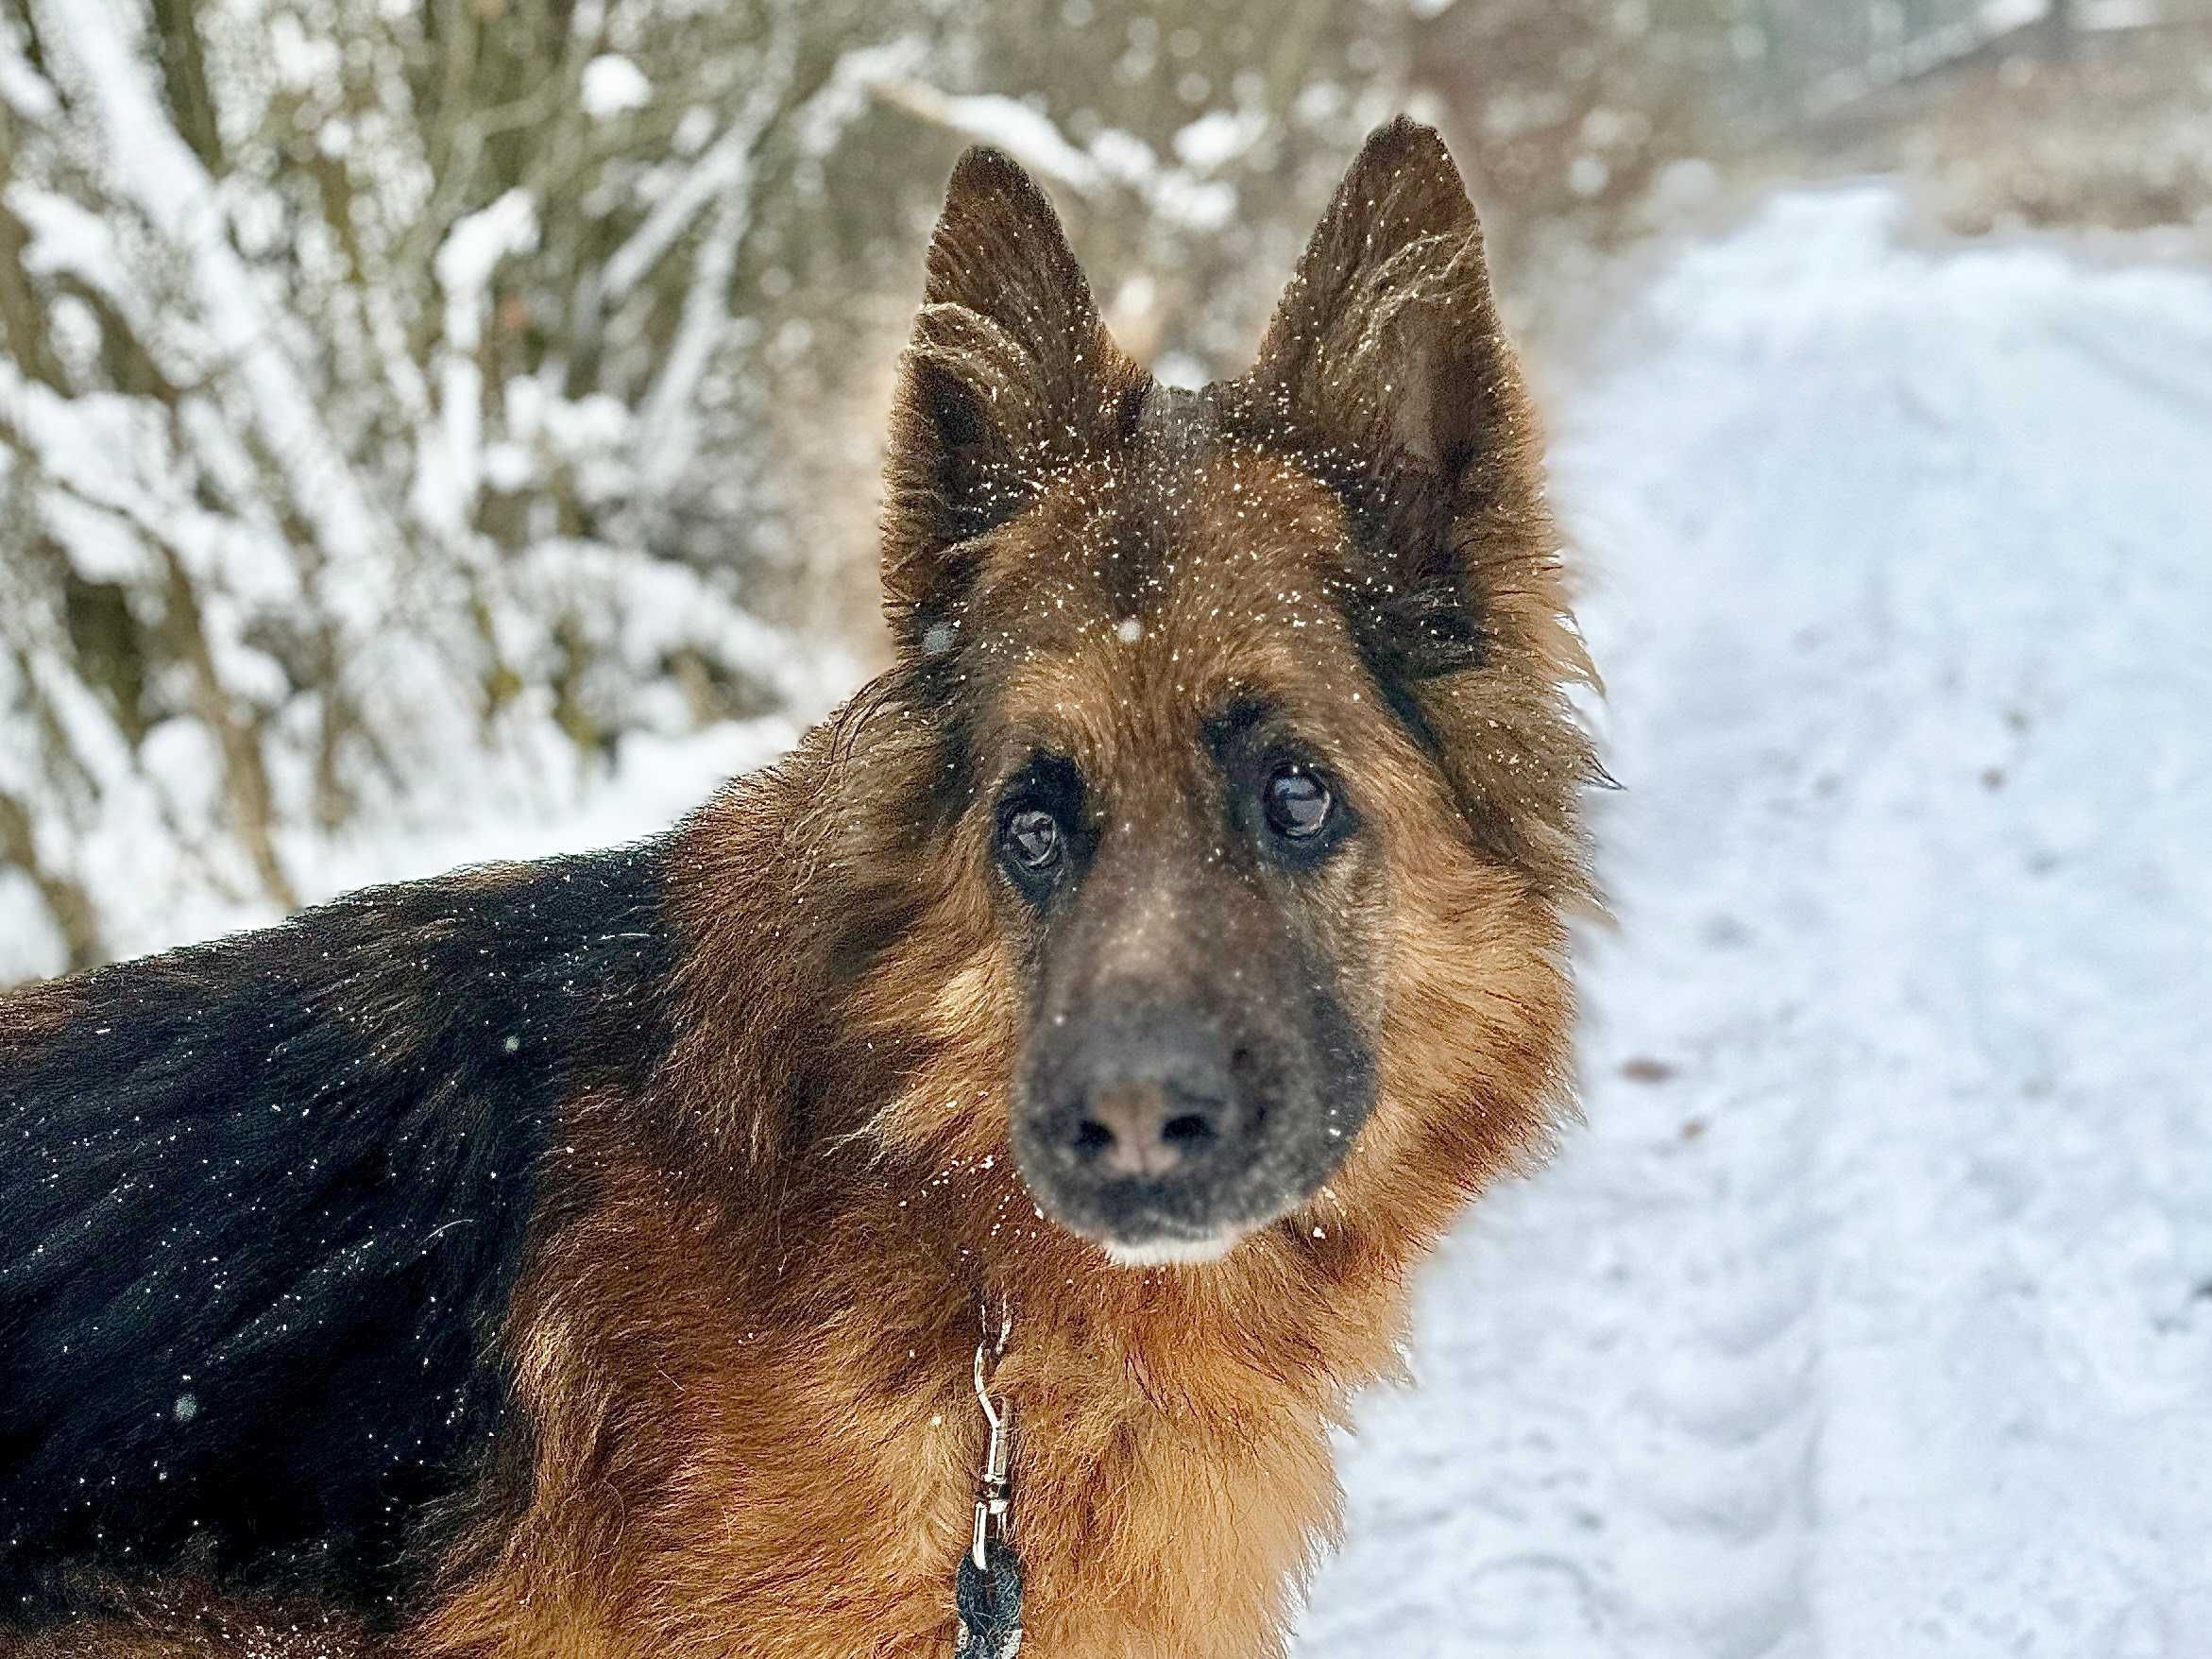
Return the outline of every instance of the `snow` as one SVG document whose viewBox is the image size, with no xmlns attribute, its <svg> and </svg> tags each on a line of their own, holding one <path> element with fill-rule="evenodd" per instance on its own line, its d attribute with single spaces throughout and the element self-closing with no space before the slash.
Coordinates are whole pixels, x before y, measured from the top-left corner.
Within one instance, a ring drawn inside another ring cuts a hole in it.
<svg viewBox="0 0 2212 1659">
<path fill-rule="evenodd" d="M 526 730 L 502 750 L 455 756 L 450 787 L 426 805 L 332 837 L 293 830 L 281 838 L 281 849 L 310 903 L 371 884 L 430 877 L 468 864 L 581 851 L 630 842 L 666 830 L 729 776 L 771 763 L 797 738 L 798 726 L 786 717 L 715 723 L 678 736 L 636 729 L 621 736 L 609 766 L 585 762 L 566 743 L 531 744 Z M 119 954 L 140 954 L 276 920 L 265 900 L 223 893 L 190 871 L 152 867 L 144 853 L 164 818 L 148 798 L 208 784 L 213 757 L 181 752 L 186 744 L 207 745 L 204 730 L 173 720 L 148 740 L 166 750 L 139 772 L 125 755 L 111 756 L 100 784 L 111 801 L 101 824 L 72 849 L 112 903 L 103 915 Z M 25 883 L 0 870 L 0 984 L 50 966 L 55 946 Z M 103 729 L 88 718 L 88 748 Z M 818 710 L 819 691 L 797 706 Z M 701 621 L 726 620 L 703 607 Z"/>
<path fill-rule="evenodd" d="M 483 299 L 498 264 L 510 255 L 530 250 L 536 243 L 536 203 L 530 193 L 517 188 L 504 194 L 482 211 L 462 217 L 446 235 L 433 265 L 449 308 L 446 323 L 448 342 L 455 351 L 474 353 L 481 339 Z"/>
<path fill-rule="evenodd" d="M 64 196 L 19 181 L 4 192 L 7 204 L 23 222 L 31 238 L 22 256 L 26 269 L 37 274 L 68 273 L 114 299 L 115 275 L 121 264 L 111 230 L 99 216 Z"/>
<path fill-rule="evenodd" d="M 2024 27 L 2045 16 L 2050 9 L 2050 0 L 1986 0 L 1979 9 L 1979 20 L 1983 32 L 1991 36 Z"/>
<path fill-rule="evenodd" d="M 0 97 L 13 123 L 6 201 L 29 232 L 22 262 L 44 313 L 51 360 L 0 361 L 0 462 L 15 541 L 58 555 L 25 560 L 0 546 L 0 839 L 16 843 L 0 872 L 0 983 L 59 969 L 72 952 L 129 954 L 274 916 L 280 905 L 370 876 L 424 873 L 410 819 L 573 818 L 610 743 L 644 733 L 662 741 L 757 698 L 816 713 L 848 682 L 844 659 L 759 623 L 740 582 L 779 548 L 784 482 L 701 465 L 757 376 L 724 374 L 759 334 L 730 303 L 763 144 L 783 130 L 804 31 L 779 24 L 696 77 L 576 10 L 573 65 L 606 93 L 621 71 L 587 60 L 608 45 L 653 68 L 655 103 L 701 110 L 706 156 L 674 157 L 564 107 L 543 144 L 610 169 L 599 214 L 652 210 L 608 261 L 613 288 L 584 279 L 556 351 L 492 350 L 543 320 L 543 192 L 471 195 L 468 165 L 443 180 L 387 29 L 310 29 L 294 8 L 230 7 L 206 38 L 215 118 L 238 164 L 212 170 L 171 118 L 145 7 L 134 0 L 43 4 L 36 68 L 23 29 L 0 23 Z M 261 141 L 283 129 L 346 161 L 347 189 L 304 199 Z M 664 262 L 689 267 L 675 328 L 660 325 L 667 286 L 641 295 Z M 387 849 L 349 863 L 321 827 L 336 817 Z M 706 512 L 738 528 L 728 558 L 704 556 Z M 88 915 L 67 942 L 52 924 L 82 892 Z M 815 136 L 834 139 L 840 113 L 815 110 Z"/>
<path fill-rule="evenodd" d="M 1568 182 L 1574 195 L 1586 198 L 1593 197 L 1603 192 L 1611 178 L 1611 169 L 1602 158 L 1586 152 L 1575 157 L 1569 166 Z"/>
<path fill-rule="evenodd" d="M 698 451 L 697 393 L 731 321 L 727 300 L 740 252 L 751 229 L 759 147 L 770 131 L 793 75 L 792 38 L 781 34 L 771 42 L 755 79 L 723 134 L 608 263 L 604 290 L 610 299 L 618 299 L 651 270 L 694 214 L 705 211 L 707 218 L 669 354 L 638 411 L 638 474 L 649 499 L 674 488 Z"/>
<path fill-rule="evenodd" d="M 441 357 L 438 416 L 424 429 L 413 505 L 421 521 L 456 539 L 465 536 L 484 478 L 483 377 L 477 355 L 487 316 L 490 282 L 501 261 L 535 248 L 538 232 L 536 202 L 529 191 L 508 190 L 482 211 L 464 216 L 447 232 L 433 264 L 445 302 L 445 343 Z"/>
<path fill-rule="evenodd" d="M 733 119 L 654 207 L 628 239 L 610 255 L 601 275 L 602 293 L 607 305 L 619 304 L 649 275 L 709 204 L 733 192 L 749 193 L 757 145 L 766 128 L 789 77 L 788 54 L 779 52 Z"/>
<path fill-rule="evenodd" d="M 589 60 L 582 70 L 580 94 L 584 110 L 595 119 L 607 120 L 647 106 L 652 96 L 652 84 L 642 70 L 630 59 L 618 54 L 604 54 Z"/>
<path fill-rule="evenodd" d="M 59 111 L 60 102 L 47 81 L 24 59 L 11 30 L 0 30 L 0 100 L 5 100 L 24 121 L 34 123 L 50 119 Z"/>
<path fill-rule="evenodd" d="M 1046 113 L 1022 101 L 997 94 L 953 95 L 916 80 L 888 77 L 870 82 L 874 94 L 971 142 L 996 146 L 1038 177 L 1082 197 L 1097 197 L 1116 186 L 1140 197 L 1149 213 L 1190 231 L 1217 231 L 1234 218 L 1239 197 L 1233 184 L 1197 176 L 1233 158 L 1257 127 L 1244 116 L 1202 117 L 1182 129 L 1177 139 L 1185 165 L 1167 165 L 1149 144 L 1124 129 L 1108 127 L 1096 133 L 1086 148 L 1078 146 Z"/>
<path fill-rule="evenodd" d="M 863 114 L 881 85 L 912 77 L 924 70 L 929 61 L 928 44 L 921 36 L 909 34 L 842 51 L 827 77 L 791 118 L 791 139 L 798 153 L 818 162 L 830 155 L 846 131 Z"/>
<path fill-rule="evenodd" d="M 1628 789 L 1605 802 L 1602 830 L 1621 926 L 1585 948 L 1587 1120 L 1548 1172 L 1483 1204 L 1425 1279 L 1414 1359 L 1421 1388 L 1370 1399 L 1346 1452 L 1351 1543 L 1314 1588 L 1302 1657 L 1746 1659 L 1753 1657 L 2185 1659 L 2212 1629 L 2212 1044 L 2204 938 L 2212 932 L 2212 282 L 2178 271 L 2096 268 L 2033 247 L 1926 253 L 1900 245 L 1894 197 L 1866 187 L 1783 197 L 1735 235 L 1683 255 L 1617 334 L 1614 369 L 1572 406 L 1558 488 L 1600 571 L 1583 620 L 1610 682 L 1608 756 Z"/>
<path fill-rule="evenodd" d="M 219 359 L 235 367 L 252 419 L 268 450 L 290 478 L 296 498 L 351 586 L 366 586 L 366 572 L 390 570 L 400 536 L 362 492 L 330 436 L 253 273 L 227 237 L 213 181 L 162 112 L 141 49 L 140 19 L 113 0 L 84 0 L 71 11 L 68 60 L 76 89 L 95 111 L 120 189 L 157 231 L 186 256 L 187 279 Z M 377 610 L 381 592 L 355 595 L 364 612 Z"/>
<path fill-rule="evenodd" d="M 1188 166 L 1204 172 L 1223 166 L 1260 141 L 1268 127 L 1267 117 L 1259 111 L 1232 111 L 1215 109 L 1186 125 L 1172 137 L 1172 146 L 1179 160 Z"/>
<path fill-rule="evenodd" d="M 1196 176 L 1230 159 L 1220 133 L 1202 119 L 1178 136 L 1187 140 L 1196 127 L 1200 133 L 1183 168 L 1166 165 L 1148 144 L 1132 133 L 1117 128 L 1104 128 L 1091 142 L 1089 154 L 1095 159 L 1102 176 L 1142 196 L 1150 213 L 1194 231 L 1220 231 L 1234 215 L 1238 199 L 1235 187 L 1226 181 Z"/>
<path fill-rule="evenodd" d="M 1098 162 L 1068 140 L 1047 115 L 1022 101 L 1000 94 L 948 94 L 915 80 L 884 80 L 876 85 L 878 94 L 971 141 L 998 147 L 1045 179 L 1085 196 L 1097 190 L 1103 180 Z"/>
</svg>

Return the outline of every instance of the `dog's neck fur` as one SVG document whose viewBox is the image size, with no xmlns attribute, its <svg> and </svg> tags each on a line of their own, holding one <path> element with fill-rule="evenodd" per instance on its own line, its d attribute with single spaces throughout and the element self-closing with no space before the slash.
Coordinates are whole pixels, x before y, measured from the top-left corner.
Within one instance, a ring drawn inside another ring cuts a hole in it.
<svg viewBox="0 0 2212 1659">
<path fill-rule="evenodd" d="M 756 924 L 820 875 L 821 845 L 804 833 L 761 846 L 759 825 L 837 819 L 839 774 L 869 758 L 833 762 L 834 728 L 773 774 L 741 786 L 788 795 L 772 811 L 710 808 L 681 834 L 672 865 L 691 894 L 692 960 L 683 971 L 696 1025 L 678 1044 L 647 1156 L 619 1103 L 584 1103 L 567 1136 L 587 1198 L 543 1239 L 510 1329 L 519 1394 L 537 1434 L 528 1497 L 429 1628 L 446 1652 L 713 1653 L 811 1654 L 814 1631 L 849 1628 L 856 1599 L 897 1659 L 949 1652 L 952 1575 L 968 1532 L 986 1429 L 970 1384 L 979 1294 L 1010 1298 L 1016 1325 L 995 1384 L 1016 1410 L 1013 1539 L 1025 1561 L 1030 1650 L 1056 1659 L 1264 1659 L 1283 1652 L 1302 1576 L 1338 1524 L 1338 1496 L 1326 1436 L 1356 1388 L 1395 1372 L 1405 1323 L 1405 1274 L 1424 1240 L 1404 1223 L 1347 1216 L 1276 1224 L 1209 1266 L 1128 1271 L 1039 1217 L 1003 1150 L 1003 1110 L 991 1101 L 920 1144 L 897 1139 L 905 1067 L 883 1036 L 836 1037 L 821 1021 L 871 1018 L 809 977 L 837 955 Z M 768 1040 L 789 1090 L 774 1127 L 715 1094 L 716 1053 Z M 616 1518 L 589 1496 L 595 1488 L 655 1495 Z M 571 1586 L 612 1582 L 621 1606 L 575 1607 Z"/>
</svg>

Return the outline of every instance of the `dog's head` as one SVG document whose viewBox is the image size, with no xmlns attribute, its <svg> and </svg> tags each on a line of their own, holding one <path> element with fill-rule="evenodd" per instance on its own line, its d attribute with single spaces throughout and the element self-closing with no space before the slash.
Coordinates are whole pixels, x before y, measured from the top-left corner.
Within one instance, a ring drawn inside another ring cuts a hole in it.
<svg viewBox="0 0 2212 1659">
<path fill-rule="evenodd" d="M 884 580 L 907 703 L 922 715 L 972 915 L 985 916 L 1016 1015 L 1004 1129 L 1041 1210 L 1125 1263 L 1207 1259 L 1328 1191 L 1348 1210 L 1401 1183 L 1438 1208 L 1526 1144 L 1554 1097 L 1565 1018 L 1557 913 L 1580 880 L 1573 799 L 1591 761 L 1561 695 L 1582 662 L 1563 616 L 1529 413 L 1492 305 L 1473 209 L 1438 136 L 1403 121 L 1371 138 L 1317 230 L 1248 376 L 1192 391 L 1158 385 L 1115 346 L 1047 200 L 1008 159 L 974 150 L 954 175 L 893 415 Z"/>
</svg>

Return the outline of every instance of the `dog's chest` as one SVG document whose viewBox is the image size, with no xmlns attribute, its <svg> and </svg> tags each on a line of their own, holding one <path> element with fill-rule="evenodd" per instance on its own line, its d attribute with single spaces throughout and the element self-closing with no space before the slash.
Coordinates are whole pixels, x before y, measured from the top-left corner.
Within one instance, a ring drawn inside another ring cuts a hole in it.
<svg viewBox="0 0 2212 1659">
<path fill-rule="evenodd" d="M 640 1205 L 592 1227 L 514 1336 L 519 1389 L 536 1428 L 530 1495 L 488 1565 L 430 1618 L 425 1651 L 481 1659 L 951 1659 L 958 1563 L 971 1541 L 989 1429 L 974 1386 L 975 1305 L 940 1282 L 878 1275 L 866 1292 L 816 1273 L 812 1318 L 731 1318 L 731 1307 L 757 1307 L 706 1272 L 689 1235 Z M 1288 1363 L 1256 1363 L 1247 1325 L 1236 1351 L 1206 1342 L 1223 1321 L 1184 1320 L 1170 1331 L 1114 1309 L 1057 1319 L 1033 1297 L 992 1381 L 1012 1411 L 1010 1534 L 1025 1566 L 1023 1659 L 1269 1659 L 1283 1653 L 1294 1584 L 1336 1523 L 1336 1494 L 1317 1384 Z M 579 1319 L 581 1299 L 620 1311 L 621 1318 Z"/>
<path fill-rule="evenodd" d="M 1013 1537 L 1026 1567 L 1024 1659 L 1135 1659 L 1172 1652 L 1182 1659 L 1268 1659 L 1284 1651 L 1293 1587 L 1337 1522 L 1337 1493 L 1324 1431 L 1317 1419 L 1291 1412 L 1209 1421 L 1073 1399 L 1033 1409 L 1020 1420 L 1013 1474 Z"/>
</svg>

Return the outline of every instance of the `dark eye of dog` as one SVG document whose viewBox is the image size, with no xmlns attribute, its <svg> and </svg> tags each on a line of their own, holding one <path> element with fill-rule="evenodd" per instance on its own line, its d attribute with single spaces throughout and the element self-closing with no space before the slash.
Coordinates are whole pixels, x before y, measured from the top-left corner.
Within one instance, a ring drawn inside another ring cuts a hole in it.
<svg viewBox="0 0 2212 1659">
<path fill-rule="evenodd" d="M 1033 807 L 1013 812 L 1006 820 L 1001 840 L 1009 857 L 1023 869 L 1039 875 L 1050 869 L 1062 857 L 1063 838 L 1060 822 L 1048 812 Z"/>
<path fill-rule="evenodd" d="M 1043 904 L 1080 872 L 1094 838 L 1086 821 L 1084 784 L 1073 761 L 1064 756 L 1038 752 L 1008 780 L 998 797 L 995 844 L 997 861 L 1017 889 L 1034 903 Z"/>
<path fill-rule="evenodd" d="M 1330 789 L 1312 774 L 1295 766 L 1284 766 L 1274 773 L 1266 786 L 1266 812 L 1274 832 L 1289 840 L 1307 840 L 1320 833 L 1328 823 L 1334 803 Z"/>
</svg>

